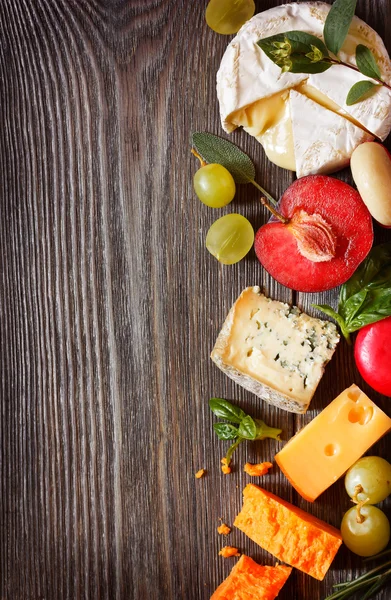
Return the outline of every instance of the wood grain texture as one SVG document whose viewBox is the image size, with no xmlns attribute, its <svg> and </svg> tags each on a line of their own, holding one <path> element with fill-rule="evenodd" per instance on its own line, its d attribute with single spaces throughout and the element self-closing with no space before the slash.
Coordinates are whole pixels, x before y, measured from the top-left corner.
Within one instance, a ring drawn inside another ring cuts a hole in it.
<svg viewBox="0 0 391 600">
<path fill-rule="evenodd" d="M 205 233 L 217 215 L 194 198 L 192 176 L 198 166 L 188 150 L 192 130 L 220 132 L 214 77 L 228 40 L 205 27 L 205 2 L 169 0 L 2 0 L 0 7 L 0 272 L 1 276 L 0 303 L 0 596 L 2 600 L 155 600 L 206 600 L 234 563 L 216 556 L 225 541 L 216 532 L 220 517 L 230 525 L 241 505 L 241 491 L 249 478 L 240 470 L 243 462 L 272 459 L 277 447 L 271 440 L 238 448 L 233 475 L 223 478 L 218 467 L 224 446 L 214 436 L 207 401 L 212 395 L 233 398 L 272 425 L 283 427 L 286 440 L 354 379 L 387 411 L 387 400 L 368 390 L 355 369 L 350 348 L 343 344 L 327 371 L 309 413 L 301 418 L 273 409 L 229 381 L 209 360 L 209 353 L 229 308 L 244 286 L 260 284 L 268 295 L 309 309 L 313 299 L 336 302 L 336 291 L 319 296 L 297 295 L 278 285 L 262 270 L 252 251 L 243 262 L 228 268 L 219 264 L 204 250 Z M 336 580 L 359 573 L 360 561 L 342 549 L 323 585 L 296 571 L 279 597 L 283 600 L 321 600 Z M 277 469 L 262 482 L 267 488 L 337 526 L 348 502 L 340 481 L 311 506 L 300 499 Z M 260 146 L 242 132 L 230 136 L 255 160 L 258 181 L 277 198 L 291 182 L 293 175 L 267 162 Z M 391 0 L 359 1 L 358 14 L 381 33 L 391 51 Z M 236 199 L 224 212 L 237 211 L 248 217 L 256 229 L 267 219 L 254 188 L 240 186 Z M 268 565 L 275 561 L 236 530 L 228 542 Z M 275 0 L 257 1 L 257 12 L 282 3 Z M 376 446 L 376 451 L 389 458 L 386 440 Z M 203 466 L 208 474 L 197 482 L 193 474 Z M 389 239 L 388 232 L 376 230 L 377 240 Z M 390 590 L 377 594 L 376 600 L 389 598 Z M 350 182 L 348 171 L 338 175 Z"/>
</svg>

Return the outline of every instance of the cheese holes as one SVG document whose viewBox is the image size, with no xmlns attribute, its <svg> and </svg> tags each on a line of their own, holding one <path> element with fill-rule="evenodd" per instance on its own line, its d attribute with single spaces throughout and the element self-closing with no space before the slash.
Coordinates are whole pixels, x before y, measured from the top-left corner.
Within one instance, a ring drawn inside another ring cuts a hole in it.
<svg viewBox="0 0 391 600">
<path fill-rule="evenodd" d="M 349 399 L 355 402 L 357 402 L 361 394 L 361 390 L 360 389 L 356 387 L 355 389 L 351 389 L 347 394 Z"/>
<path fill-rule="evenodd" d="M 348 420 L 352 423 L 357 423 L 361 425 L 365 425 L 372 419 L 373 415 L 373 407 L 369 406 L 365 407 L 361 406 L 356 406 L 350 410 L 348 416 Z"/>
<path fill-rule="evenodd" d="M 330 443 L 324 448 L 324 452 L 326 456 L 331 457 L 337 455 L 339 451 L 339 447 L 335 444 Z"/>
</svg>

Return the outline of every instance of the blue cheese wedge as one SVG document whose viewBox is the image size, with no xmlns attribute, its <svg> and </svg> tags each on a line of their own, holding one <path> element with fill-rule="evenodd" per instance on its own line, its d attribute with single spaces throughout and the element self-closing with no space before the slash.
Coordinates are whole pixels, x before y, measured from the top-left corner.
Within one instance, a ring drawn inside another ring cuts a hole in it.
<svg viewBox="0 0 391 600">
<path fill-rule="evenodd" d="M 331 322 L 311 317 L 296 307 L 277 301 L 271 300 L 261 293 L 259 287 L 247 287 L 230 310 L 210 356 L 220 369 L 236 382 L 271 404 L 288 411 L 296 413 L 305 413 L 323 375 L 326 364 L 331 360 L 339 340 L 339 336 L 336 326 Z"/>
</svg>

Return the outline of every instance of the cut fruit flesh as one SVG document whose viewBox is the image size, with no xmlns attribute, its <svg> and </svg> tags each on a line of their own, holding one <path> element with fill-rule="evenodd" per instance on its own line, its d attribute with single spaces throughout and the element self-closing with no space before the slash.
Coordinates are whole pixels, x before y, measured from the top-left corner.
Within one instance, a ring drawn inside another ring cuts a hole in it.
<svg viewBox="0 0 391 600">
<path fill-rule="evenodd" d="M 257 231 L 254 245 L 256 254 L 264 268 L 280 283 L 289 288 L 304 292 L 318 292 L 333 288 L 345 282 L 353 273 L 369 252 L 373 242 L 372 220 L 369 212 L 356 190 L 337 179 L 320 175 L 311 175 L 295 181 L 284 193 L 277 207 L 279 213 L 289 220 L 300 209 L 304 210 L 310 215 L 318 214 L 327 222 L 331 224 L 334 233 L 337 237 L 336 255 L 332 260 L 325 262 L 314 262 L 309 260 L 300 253 L 296 239 L 287 226 L 274 217 Z"/>
</svg>

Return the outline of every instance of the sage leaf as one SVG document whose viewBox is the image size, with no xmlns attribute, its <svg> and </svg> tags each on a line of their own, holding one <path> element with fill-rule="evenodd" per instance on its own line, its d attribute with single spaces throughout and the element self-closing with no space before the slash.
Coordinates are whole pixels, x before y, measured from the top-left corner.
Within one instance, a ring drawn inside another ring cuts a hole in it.
<svg viewBox="0 0 391 600">
<path fill-rule="evenodd" d="M 192 134 L 192 142 L 193 146 L 204 160 L 208 163 L 218 163 L 225 167 L 232 175 L 236 183 L 248 183 L 253 181 L 255 177 L 255 168 L 253 163 L 249 157 L 234 144 L 222 138 L 212 134 L 204 132 L 196 132 Z"/>
<path fill-rule="evenodd" d="M 209 405 L 212 412 L 219 418 L 224 419 L 231 422 L 231 423 L 240 424 L 242 420 L 246 417 L 246 413 L 243 410 L 224 399 L 220 398 L 211 398 L 209 401 Z"/>
<path fill-rule="evenodd" d="M 369 48 L 362 44 L 359 44 L 356 48 L 356 62 L 357 66 L 361 73 L 368 77 L 375 79 L 381 80 L 381 73 L 379 67 L 373 54 Z"/>
<path fill-rule="evenodd" d="M 255 440 L 257 431 L 256 425 L 253 419 L 250 415 L 247 415 L 241 422 L 238 430 L 239 436 L 245 439 L 250 440 Z"/>
<path fill-rule="evenodd" d="M 368 80 L 364 80 L 359 82 L 358 82 L 352 86 L 347 96 L 346 101 L 346 105 L 350 106 L 356 103 L 361 100 L 375 87 L 378 85 Z"/>
<path fill-rule="evenodd" d="M 217 435 L 220 440 L 235 440 L 238 436 L 238 428 L 231 424 L 227 423 L 214 423 L 213 428 Z"/>
<path fill-rule="evenodd" d="M 326 47 L 335 55 L 337 56 L 346 38 L 355 12 L 357 0 L 335 0 L 327 16 L 324 27 L 323 33 Z"/>
<path fill-rule="evenodd" d="M 256 187 L 272 204 L 277 205 L 276 200 L 254 180 L 255 176 L 255 168 L 253 163 L 249 157 L 234 144 L 218 136 L 205 132 L 194 132 L 192 135 L 192 145 L 205 162 L 210 163 L 218 163 L 225 167 L 232 175 L 236 183 L 250 183 Z"/>
</svg>

